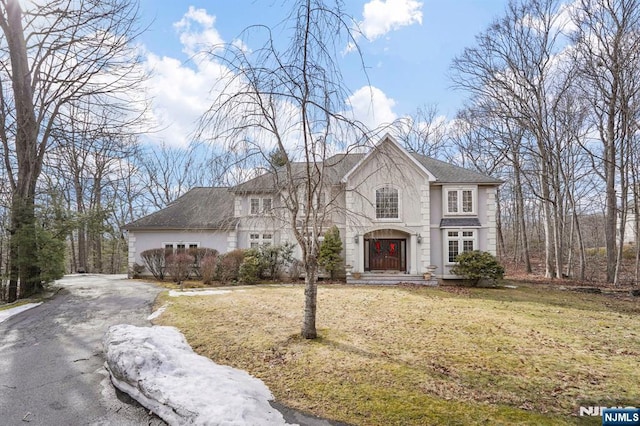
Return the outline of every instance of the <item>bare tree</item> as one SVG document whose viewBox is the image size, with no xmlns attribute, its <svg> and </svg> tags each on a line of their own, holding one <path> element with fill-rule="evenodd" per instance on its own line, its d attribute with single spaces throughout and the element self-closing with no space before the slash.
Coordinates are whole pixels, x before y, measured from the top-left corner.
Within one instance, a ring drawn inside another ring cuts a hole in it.
<svg viewBox="0 0 640 426">
<path fill-rule="evenodd" d="M 316 337 L 317 272 L 320 241 L 332 203 L 332 196 L 327 185 L 327 176 L 332 165 L 327 161 L 333 151 L 345 140 L 361 142 L 364 134 L 356 123 L 342 114 L 349 109 L 344 102 L 348 97 L 335 59 L 346 46 L 356 46 L 350 30 L 353 21 L 346 16 L 341 1 L 329 2 L 321 0 L 297 0 L 293 6 L 291 14 L 285 24 L 291 26 L 293 33 L 287 50 L 279 51 L 272 40 L 269 29 L 262 27 L 248 29 L 254 40 L 260 30 L 266 33 L 266 42 L 263 48 L 251 51 L 244 49 L 236 43 L 221 50 L 213 49 L 211 54 L 229 69 L 229 74 L 215 89 L 222 93 L 202 119 L 200 137 L 208 136 L 212 141 L 224 141 L 228 151 L 243 153 L 246 158 L 253 158 L 268 168 L 280 195 L 279 218 L 293 235 L 300 249 L 305 272 L 305 302 L 302 336 L 310 339 Z M 271 155 L 276 149 L 280 155 Z"/>
<path fill-rule="evenodd" d="M 158 146 L 149 146 L 138 151 L 135 160 L 140 171 L 142 180 L 147 191 L 146 196 L 148 202 L 157 209 L 162 209 L 182 195 L 191 188 L 198 185 L 205 174 L 202 162 L 198 161 L 197 156 L 202 158 L 202 154 L 196 150 L 180 147 L 170 146 L 163 142 Z"/>
<path fill-rule="evenodd" d="M 40 283 L 38 268 L 30 260 L 37 249 L 35 238 L 35 200 L 36 188 L 47 151 L 55 144 L 61 142 L 52 136 L 54 129 L 67 129 L 69 107 L 79 102 L 92 102 L 96 108 L 116 113 L 132 108 L 131 91 L 142 78 L 136 67 L 137 57 L 130 40 L 137 35 L 137 9 L 131 0 L 84 1 L 55 0 L 29 5 L 24 11 L 18 0 L 0 0 L 0 137 L 3 147 L 4 161 L 12 191 L 9 299 L 13 301 L 18 295 L 18 282 L 20 282 L 20 297 L 27 296 L 37 290 Z M 131 117 L 124 114 L 114 114 L 113 126 L 119 118 L 126 117 L 126 123 L 120 123 L 124 129 L 131 121 Z"/>
<path fill-rule="evenodd" d="M 558 66 L 558 56 L 563 45 L 562 23 L 559 12 L 560 1 L 554 0 L 531 0 L 527 1 L 511 1 L 503 17 L 497 20 L 484 32 L 476 37 L 477 46 L 467 49 L 453 62 L 453 79 L 457 87 L 472 92 L 477 102 L 485 104 L 484 109 L 505 122 L 515 123 L 517 131 L 524 131 L 523 136 L 530 135 L 534 145 L 527 151 L 537 169 L 535 174 L 536 180 L 531 186 L 540 202 L 543 216 L 545 248 L 545 276 L 550 277 L 560 276 L 562 267 L 561 246 L 562 223 L 558 214 L 560 201 L 557 197 L 559 180 L 555 178 L 560 165 L 553 153 L 558 147 L 549 117 L 553 114 L 554 104 L 561 100 L 568 86 L 568 81 Z"/>
<path fill-rule="evenodd" d="M 601 143 L 600 150 L 591 145 L 586 145 L 593 159 L 594 171 L 603 178 L 605 185 L 605 238 L 607 261 L 607 282 L 617 282 L 621 261 L 624 226 L 629 192 L 629 174 L 630 160 L 637 149 L 635 137 L 638 123 L 640 79 L 638 73 L 640 66 L 640 2 L 635 0 L 580 0 L 575 7 L 574 20 L 578 28 L 573 37 L 576 48 L 577 73 L 581 81 L 582 94 L 590 103 L 592 123 L 598 134 L 598 139 Z M 621 223 L 620 247 L 616 249 L 619 212 Z"/>
<path fill-rule="evenodd" d="M 436 105 L 425 105 L 417 109 L 415 113 L 397 120 L 395 127 L 397 131 L 397 137 L 409 151 L 435 158 L 439 158 L 445 160 L 450 160 L 452 156 L 450 154 L 448 145 L 447 128 L 447 122 L 444 117 L 439 114 L 438 109 Z"/>
</svg>

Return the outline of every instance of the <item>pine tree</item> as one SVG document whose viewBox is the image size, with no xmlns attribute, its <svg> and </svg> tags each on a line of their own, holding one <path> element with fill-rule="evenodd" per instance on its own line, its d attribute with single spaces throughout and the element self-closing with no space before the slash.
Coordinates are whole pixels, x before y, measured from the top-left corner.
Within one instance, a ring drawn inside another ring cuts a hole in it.
<svg viewBox="0 0 640 426">
<path fill-rule="evenodd" d="M 318 262 L 324 269 L 330 273 L 330 278 L 335 280 L 335 273 L 339 268 L 343 260 L 340 255 L 343 248 L 338 228 L 334 226 L 327 230 L 324 236 L 324 240 L 321 245 L 319 252 Z"/>
</svg>

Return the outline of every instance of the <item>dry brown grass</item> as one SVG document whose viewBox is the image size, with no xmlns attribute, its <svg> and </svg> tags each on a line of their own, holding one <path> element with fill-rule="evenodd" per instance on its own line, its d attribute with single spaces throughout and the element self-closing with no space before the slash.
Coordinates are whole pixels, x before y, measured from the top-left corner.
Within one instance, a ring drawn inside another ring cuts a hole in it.
<svg viewBox="0 0 640 426">
<path fill-rule="evenodd" d="M 356 287 L 335 285 L 319 287 L 317 316 L 320 338 L 309 342 L 299 337 L 303 308 L 303 288 L 299 286 L 244 287 L 229 294 L 205 297 L 171 298 L 171 305 L 156 323 L 178 326 L 196 351 L 220 363 L 243 369 L 264 380 L 280 402 L 330 418 L 360 425 L 486 424 L 570 424 L 582 419 L 575 418 L 579 405 L 637 405 L 640 401 L 640 370 L 636 367 L 640 353 L 640 308 L 636 300 L 537 288 L 501 289 L 474 289 L 452 292 L 440 290 L 391 287 Z M 163 295 L 157 303 L 166 303 L 169 296 Z"/>
</svg>

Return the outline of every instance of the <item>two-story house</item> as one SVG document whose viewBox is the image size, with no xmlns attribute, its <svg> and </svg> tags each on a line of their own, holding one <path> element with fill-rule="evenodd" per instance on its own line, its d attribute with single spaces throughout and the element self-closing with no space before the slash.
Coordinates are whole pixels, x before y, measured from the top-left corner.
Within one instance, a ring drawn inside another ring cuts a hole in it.
<svg viewBox="0 0 640 426">
<path fill-rule="evenodd" d="M 449 272 L 458 253 L 470 250 L 496 251 L 496 190 L 502 181 L 418 154 L 408 152 L 388 134 L 368 153 L 339 154 L 324 161 L 326 192 L 321 195 L 321 203 L 326 203 L 326 226 L 337 225 L 343 240 L 345 263 L 353 274 L 362 273 L 360 280 L 376 281 L 376 277 L 398 275 L 397 282 L 432 271 L 440 278 L 455 278 Z M 139 254 L 149 248 L 172 248 L 209 247 L 223 253 L 238 248 L 248 248 L 263 244 L 295 243 L 283 206 L 282 189 L 275 174 L 267 173 L 239 185 L 229 188 L 194 188 L 166 208 L 126 225 L 129 238 L 129 264 L 142 263 Z"/>
</svg>

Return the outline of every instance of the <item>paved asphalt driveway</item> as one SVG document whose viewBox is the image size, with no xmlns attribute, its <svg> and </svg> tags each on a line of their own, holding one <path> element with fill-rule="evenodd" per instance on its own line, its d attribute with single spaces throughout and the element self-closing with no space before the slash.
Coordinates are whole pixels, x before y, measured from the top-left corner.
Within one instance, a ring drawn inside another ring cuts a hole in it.
<svg viewBox="0 0 640 426">
<path fill-rule="evenodd" d="M 0 422 L 3 426 L 24 425 L 161 425 L 166 424 L 140 406 L 125 394 L 115 392 L 104 366 L 101 337 L 110 325 L 124 323 L 139 325 L 151 325 L 145 318 L 151 313 L 151 305 L 160 289 L 152 285 L 126 280 L 124 276 L 83 275 L 66 277 L 58 283 L 63 287 L 57 296 L 34 308 L 12 317 L 0 324 Z"/>
<path fill-rule="evenodd" d="M 162 289 L 149 284 L 128 280 L 122 275 L 73 275 L 57 282 L 61 289 L 55 297 L 36 307 L 16 315 L 0 324 L 0 426 L 40 426 L 112 425 L 116 426 L 165 425 L 163 421 L 150 413 L 127 395 L 115 390 L 104 367 L 102 337 L 110 325 L 125 323 L 139 326 L 152 325 L 147 319 L 154 299 Z M 328 426 L 342 424 L 314 417 L 275 403 L 271 404 L 282 413 L 288 422 L 306 426 Z"/>
</svg>

